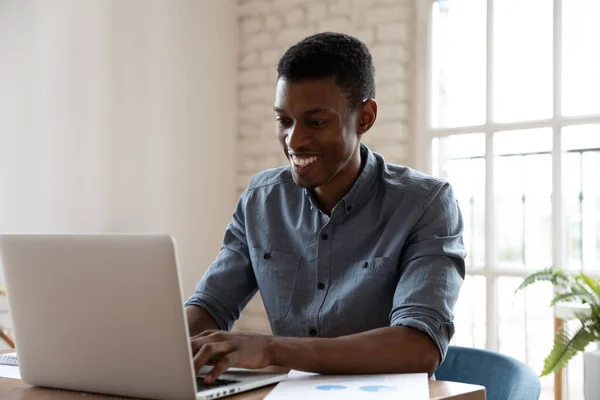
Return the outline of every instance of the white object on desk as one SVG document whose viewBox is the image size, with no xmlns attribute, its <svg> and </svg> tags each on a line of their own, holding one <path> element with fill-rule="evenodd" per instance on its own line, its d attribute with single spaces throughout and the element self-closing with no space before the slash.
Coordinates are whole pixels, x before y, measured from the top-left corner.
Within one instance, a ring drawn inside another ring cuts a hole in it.
<svg viewBox="0 0 600 400">
<path fill-rule="evenodd" d="M 10 365 L 1 365 L 0 363 L 0 378 L 21 379 L 20 371 L 18 366 Z"/>
<path fill-rule="evenodd" d="M 0 378 L 21 379 L 20 370 L 18 366 L 14 365 L 10 365 L 0 364 Z"/>
<path fill-rule="evenodd" d="M 14 352 L 10 353 L 0 354 L 0 364 L 7 365 L 18 365 L 18 361 L 16 352 Z"/>
<path fill-rule="evenodd" d="M 286 381 L 281 382 L 266 396 L 264 400 L 274 400 L 283 399 L 290 400 L 310 398 L 312 400 L 330 400 L 342 397 L 346 400 L 372 398 L 382 399 L 425 400 L 429 400 L 428 374 L 395 374 L 373 375 L 345 375 L 331 376 L 305 373 L 291 370 Z"/>
<path fill-rule="evenodd" d="M 17 379 L 21 379 L 20 372 L 19 368 L 17 364 L 17 356 L 16 352 L 10 353 L 0 354 L 0 377 L 5 378 Z"/>
</svg>

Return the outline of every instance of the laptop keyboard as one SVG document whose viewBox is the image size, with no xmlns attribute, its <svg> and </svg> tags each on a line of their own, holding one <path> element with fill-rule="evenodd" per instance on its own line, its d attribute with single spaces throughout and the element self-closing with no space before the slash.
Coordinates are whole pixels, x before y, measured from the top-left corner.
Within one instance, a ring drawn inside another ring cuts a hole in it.
<svg viewBox="0 0 600 400">
<path fill-rule="evenodd" d="M 238 383 L 241 381 L 236 380 L 218 379 L 216 380 L 212 383 L 208 384 L 204 382 L 204 377 L 202 376 L 198 376 L 197 379 L 197 390 L 200 391 L 212 389 L 223 386 L 236 383 Z"/>
</svg>

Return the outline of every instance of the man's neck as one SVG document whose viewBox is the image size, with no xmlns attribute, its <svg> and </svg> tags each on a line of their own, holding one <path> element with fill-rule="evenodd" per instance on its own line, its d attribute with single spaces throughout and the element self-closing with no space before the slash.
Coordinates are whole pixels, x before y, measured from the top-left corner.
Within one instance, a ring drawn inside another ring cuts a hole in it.
<svg viewBox="0 0 600 400">
<path fill-rule="evenodd" d="M 359 147 L 356 154 L 349 163 L 347 167 L 336 176 L 329 182 L 314 189 L 314 196 L 317 201 L 320 210 L 329 215 L 340 200 L 349 192 L 360 173 L 364 164 L 364 160 L 361 160 L 360 149 Z"/>
</svg>

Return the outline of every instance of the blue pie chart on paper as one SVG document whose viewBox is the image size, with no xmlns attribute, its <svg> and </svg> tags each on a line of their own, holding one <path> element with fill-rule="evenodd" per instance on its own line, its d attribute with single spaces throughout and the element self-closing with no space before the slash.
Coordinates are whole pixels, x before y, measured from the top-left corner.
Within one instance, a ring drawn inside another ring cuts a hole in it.
<svg viewBox="0 0 600 400">
<path fill-rule="evenodd" d="M 370 386 L 363 386 L 359 388 L 360 390 L 373 393 L 383 393 L 395 391 L 397 390 L 397 387 L 380 385 L 374 385 Z"/>
<path fill-rule="evenodd" d="M 319 385 L 321 386 L 316 386 L 317 391 L 318 390 L 327 391 L 336 391 L 343 390 L 347 389 L 347 386 L 339 385 Z"/>
</svg>

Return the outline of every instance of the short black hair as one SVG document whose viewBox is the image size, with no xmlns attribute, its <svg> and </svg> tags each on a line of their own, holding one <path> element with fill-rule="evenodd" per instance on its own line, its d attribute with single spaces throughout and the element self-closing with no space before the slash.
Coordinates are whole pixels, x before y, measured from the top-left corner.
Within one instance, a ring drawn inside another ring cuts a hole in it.
<svg viewBox="0 0 600 400">
<path fill-rule="evenodd" d="M 285 52 L 279 61 L 277 69 L 278 79 L 283 79 L 294 82 L 332 78 L 341 90 L 349 93 L 349 103 L 351 110 L 366 99 L 375 97 L 374 68 L 371 55 L 365 44 L 356 38 L 346 34 L 331 32 L 323 32 L 307 37 L 291 47 Z"/>
</svg>

